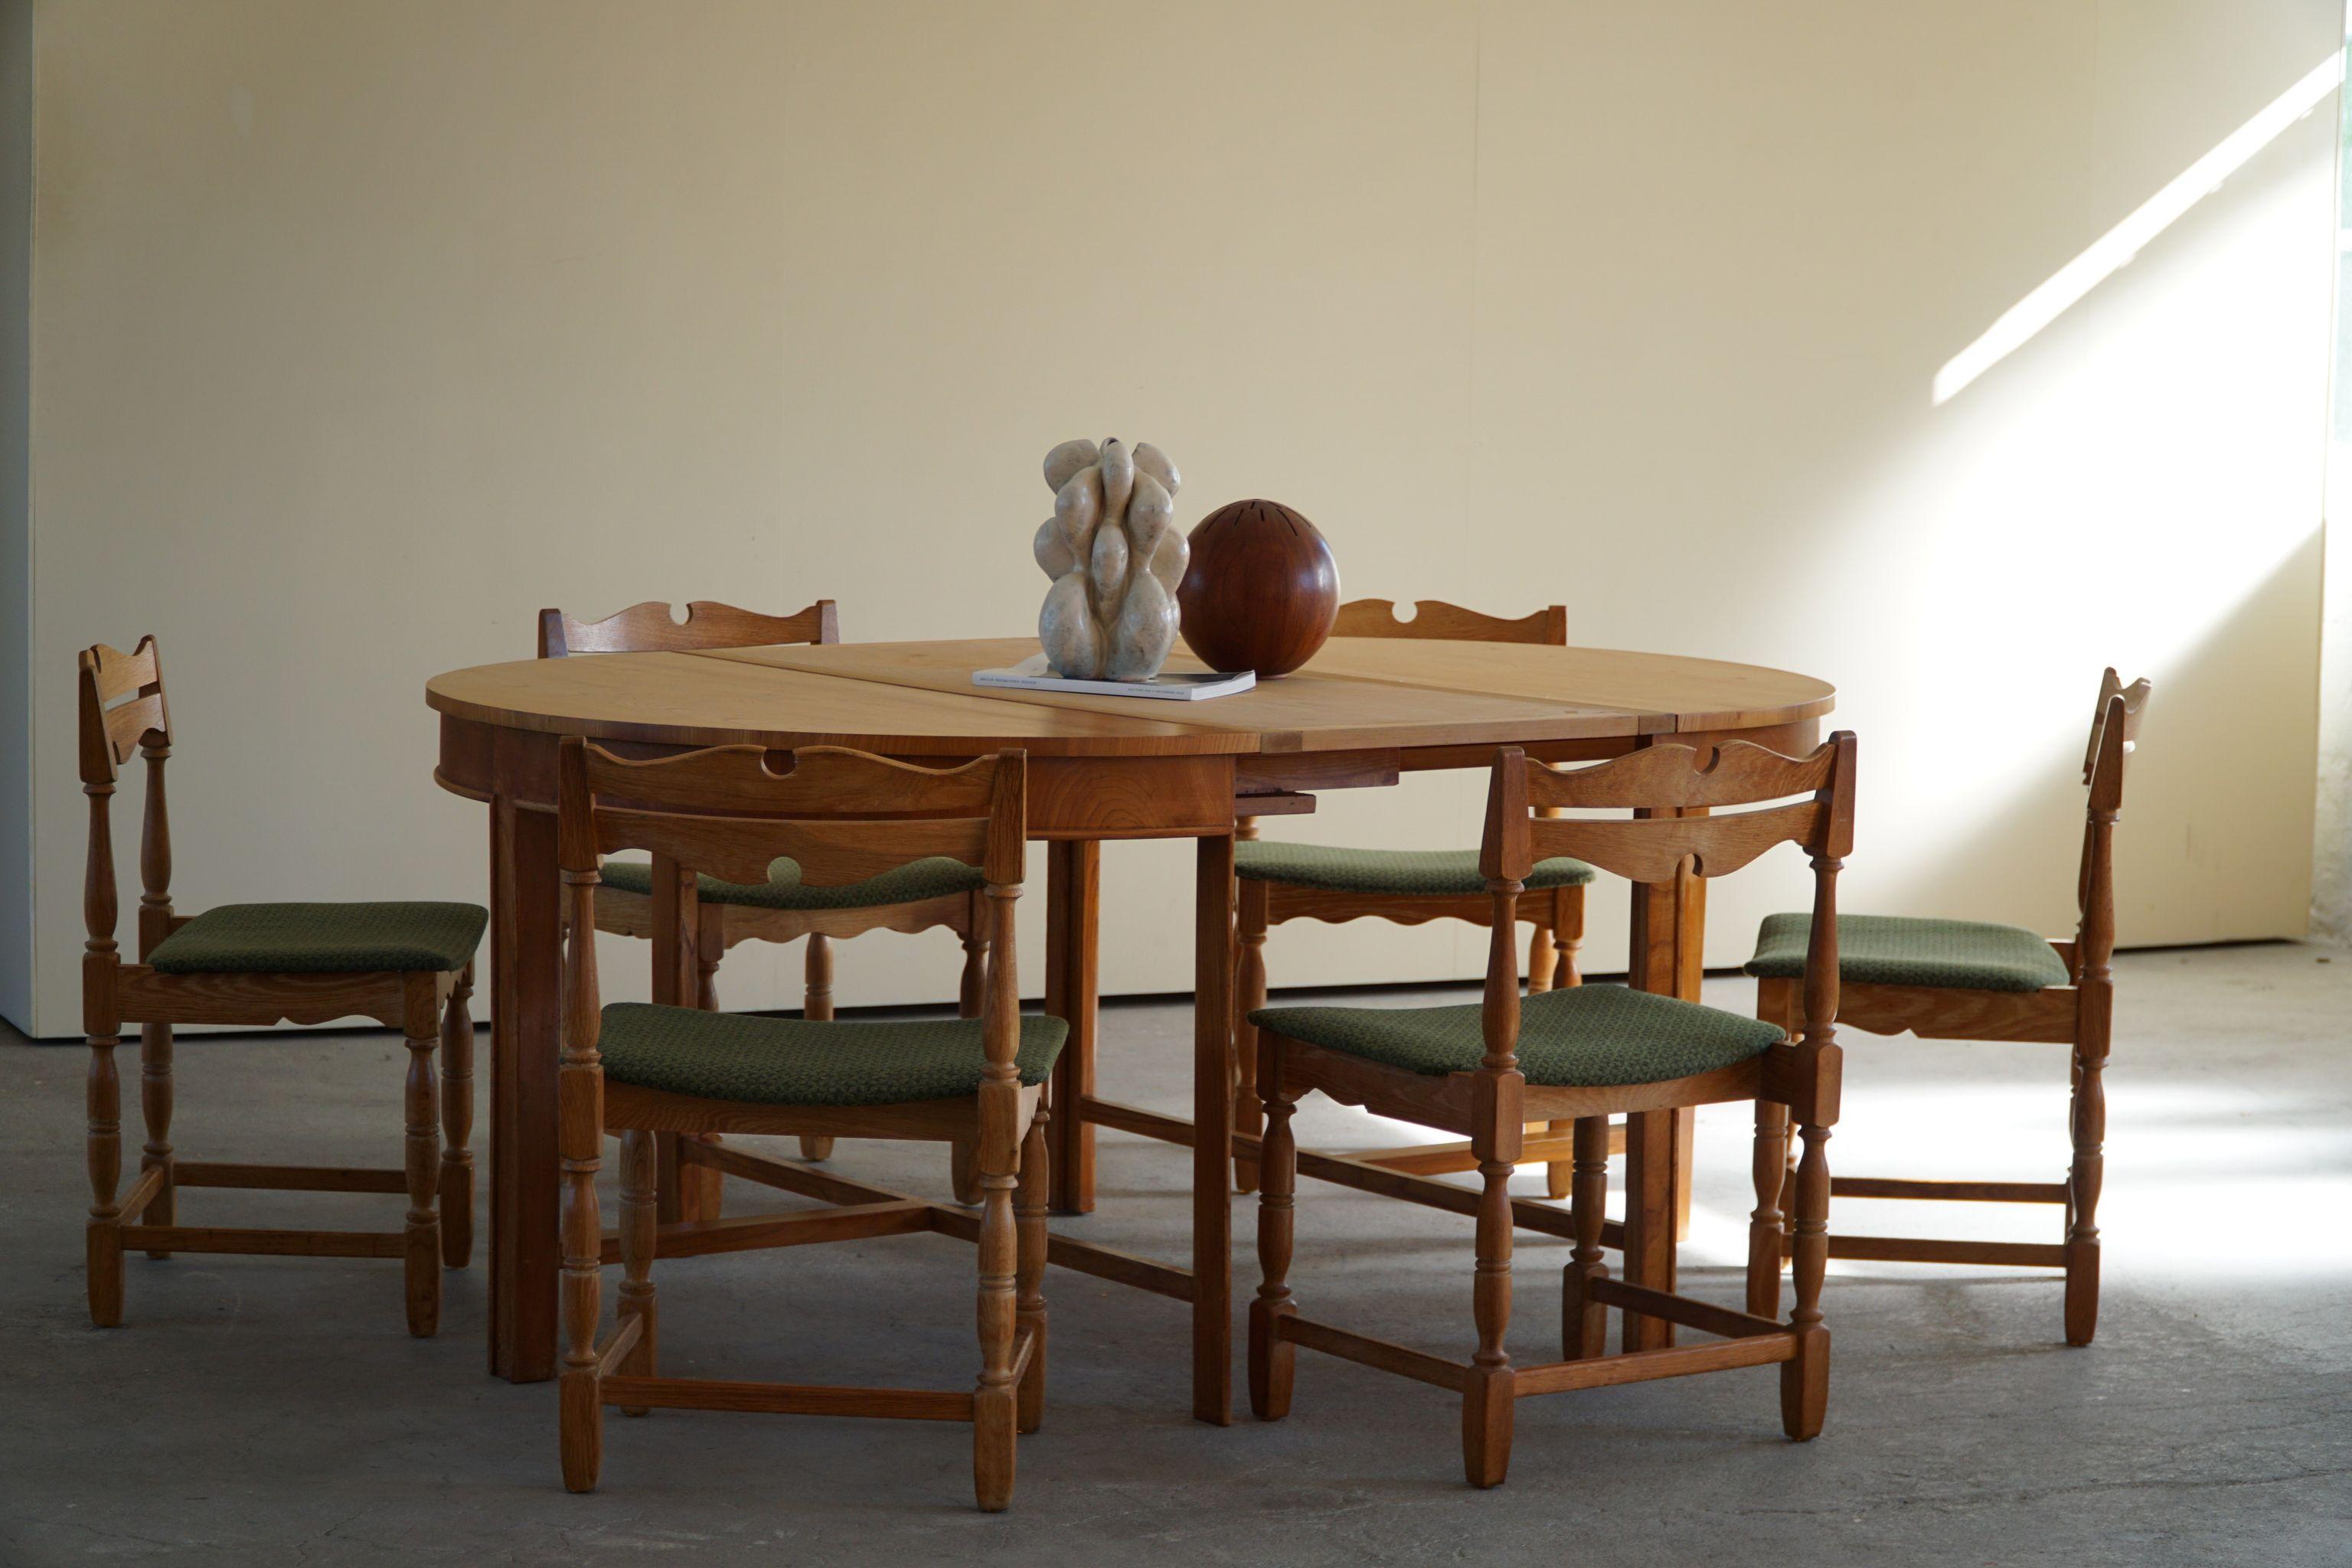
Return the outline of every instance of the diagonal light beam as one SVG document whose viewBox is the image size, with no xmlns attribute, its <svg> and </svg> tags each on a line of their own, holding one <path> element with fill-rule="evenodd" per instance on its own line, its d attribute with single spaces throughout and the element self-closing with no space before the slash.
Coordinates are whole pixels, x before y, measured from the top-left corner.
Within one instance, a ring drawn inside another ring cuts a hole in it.
<svg viewBox="0 0 2352 1568">
<path fill-rule="evenodd" d="M 2112 274 L 2133 260 L 2139 250 L 2233 174 L 2290 125 L 2310 113 L 2344 79 L 2345 53 L 2338 49 L 2208 152 L 2084 250 L 2003 313 L 1982 334 L 1937 370 L 1932 384 L 1932 404 L 1942 405 L 2061 316 Z"/>
</svg>

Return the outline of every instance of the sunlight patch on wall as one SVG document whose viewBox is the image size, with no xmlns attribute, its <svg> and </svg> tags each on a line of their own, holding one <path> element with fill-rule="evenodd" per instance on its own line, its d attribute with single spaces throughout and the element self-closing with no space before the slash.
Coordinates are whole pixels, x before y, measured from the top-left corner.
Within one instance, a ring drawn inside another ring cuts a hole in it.
<svg viewBox="0 0 2352 1568">
<path fill-rule="evenodd" d="M 1942 405 L 2053 322 L 2111 275 L 2134 260 L 2140 249 L 2232 175 L 2290 125 L 2312 112 L 2337 86 L 2344 75 L 2344 52 L 2339 48 L 2008 310 L 1981 335 L 1937 370 L 1932 384 L 1932 403 Z"/>
</svg>

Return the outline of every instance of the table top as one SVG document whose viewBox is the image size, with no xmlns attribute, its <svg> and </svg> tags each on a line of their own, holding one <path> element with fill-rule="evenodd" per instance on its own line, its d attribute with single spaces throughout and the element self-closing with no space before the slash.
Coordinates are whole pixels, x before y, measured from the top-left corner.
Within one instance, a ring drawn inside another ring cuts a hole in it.
<svg viewBox="0 0 2352 1568">
<path fill-rule="evenodd" d="M 428 705 L 449 717 L 508 728 L 668 744 L 844 745 L 905 755 L 961 755 L 1015 746 L 1043 756 L 1244 755 L 1504 743 L 1771 727 L 1817 718 L 1833 707 L 1834 689 L 1811 677 L 1742 664 L 1646 653 L 1419 639 L 1335 637 L 1300 671 L 1237 695 L 1193 703 L 973 687 L 973 670 L 1013 665 L 1039 651 L 1034 637 L 751 647 L 693 653 L 612 654 L 510 662 L 451 671 L 427 682 Z M 1180 652 L 1170 669 L 1204 668 Z"/>
</svg>

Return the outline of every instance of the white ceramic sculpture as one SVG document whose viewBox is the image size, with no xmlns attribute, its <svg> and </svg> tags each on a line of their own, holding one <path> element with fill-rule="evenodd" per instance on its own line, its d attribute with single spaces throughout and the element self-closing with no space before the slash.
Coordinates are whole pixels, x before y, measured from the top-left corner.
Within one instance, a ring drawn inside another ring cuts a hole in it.
<svg viewBox="0 0 2352 1568">
<path fill-rule="evenodd" d="M 1036 561 L 1053 582 L 1039 616 L 1039 636 L 1050 668 L 1065 678 L 1141 681 L 1158 674 L 1179 631 L 1180 615 L 1175 595 L 1191 553 L 1185 534 L 1172 527 L 1173 499 L 1181 479 L 1164 454 L 1147 443 L 1129 449 L 1114 437 L 1099 445 L 1083 438 L 1059 444 L 1045 458 L 1044 477 L 1055 496 L 1055 515 L 1039 527 L 1032 545 Z"/>
</svg>

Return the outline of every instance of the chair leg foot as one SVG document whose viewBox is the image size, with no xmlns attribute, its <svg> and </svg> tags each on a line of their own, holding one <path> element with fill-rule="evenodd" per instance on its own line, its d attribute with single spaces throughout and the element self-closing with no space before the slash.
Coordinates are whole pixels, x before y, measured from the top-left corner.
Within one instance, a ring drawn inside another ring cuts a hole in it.
<svg viewBox="0 0 2352 1568">
<path fill-rule="evenodd" d="M 657 1375 L 657 1343 L 658 1305 L 654 1298 L 648 1294 L 635 1309 L 643 1323 L 638 1342 L 624 1359 L 617 1372 L 625 1376 L 650 1378 Z M 642 1417 L 649 1414 L 649 1406 L 625 1406 L 620 1408 L 625 1416 Z"/>
<path fill-rule="evenodd" d="M 1825 1418 L 1829 1374 L 1830 1334 L 1825 1329 L 1816 1328 L 1800 1332 L 1797 1356 L 1780 1366 L 1780 1399 L 1784 1431 L 1791 1440 L 1807 1441 L 1820 1434 Z"/>
<path fill-rule="evenodd" d="M 121 1223 L 110 1220 L 90 1222 L 87 1228 L 88 1300 L 93 1327 L 105 1328 L 121 1327 L 124 1313 L 123 1255 Z"/>
<path fill-rule="evenodd" d="M 458 1271 L 469 1268 L 472 1247 L 472 1214 L 475 1192 L 472 1163 L 453 1163 L 444 1158 L 439 1199 L 443 1266 Z"/>
<path fill-rule="evenodd" d="M 1485 1489 L 1501 1484 L 1507 1477 L 1513 1436 L 1515 1396 L 1513 1370 L 1507 1368 L 1475 1371 L 1464 1397 L 1462 1435 L 1465 1480 L 1474 1487 Z"/>
<path fill-rule="evenodd" d="M 1589 1299 L 1584 1275 L 1579 1265 L 1572 1262 L 1563 1267 L 1562 1304 L 1562 1360 L 1593 1359 L 1606 1353 L 1608 1320 L 1606 1304 Z"/>
<path fill-rule="evenodd" d="M 443 1242 L 436 1204 L 442 1172 L 439 1117 L 434 1056 L 440 1044 L 438 1028 L 412 1036 L 407 1041 L 411 1055 L 405 1089 L 405 1183 L 409 1205 L 404 1230 L 404 1268 L 406 1320 L 409 1333 L 419 1338 L 437 1334 L 442 1292 Z"/>
<path fill-rule="evenodd" d="M 1010 1504 L 1014 1484 L 1018 1395 L 1012 1387 L 982 1390 L 974 1396 L 974 1483 L 977 1504 L 984 1511 L 1003 1511 Z"/>
<path fill-rule="evenodd" d="M 469 1266 L 473 1241 L 474 1157 L 469 1146 L 473 1118 L 474 1027 L 467 1005 L 472 990 L 472 971 L 469 965 L 453 989 L 442 1019 L 440 1110 L 443 1141 L 438 1204 L 444 1266 L 457 1270 Z"/>
<path fill-rule="evenodd" d="M 1047 1344 L 1047 1326 L 1041 1318 L 1034 1322 L 1030 1361 L 1017 1387 L 1017 1431 L 1022 1434 L 1030 1434 L 1041 1430 L 1045 1408 Z"/>
<path fill-rule="evenodd" d="M 407 1328 L 414 1337 L 429 1338 L 438 1333 L 442 1290 L 441 1241 L 437 1224 L 407 1232 L 404 1264 Z"/>
<path fill-rule="evenodd" d="M 2064 1306 L 2065 1340 L 2070 1346 L 2084 1347 L 2092 1344 L 2096 1331 L 2099 1303 L 2100 1265 L 2098 1243 L 2068 1242 L 2067 1248 Z"/>
<path fill-rule="evenodd" d="M 1286 1301 L 1279 1306 L 1255 1300 L 1250 1305 L 1248 1326 L 1248 1389 L 1253 1415 L 1265 1422 L 1283 1419 L 1290 1411 L 1295 1375 L 1296 1346 L 1278 1335 L 1277 1320 L 1296 1314 L 1296 1307 Z"/>
<path fill-rule="evenodd" d="M 835 1140 L 832 1136 L 811 1135 L 800 1135 L 799 1143 L 802 1158 L 809 1162 L 821 1162 L 831 1157 L 834 1152 Z"/>
<path fill-rule="evenodd" d="M 978 1152 L 976 1141 L 969 1139 L 957 1139 L 950 1143 L 950 1178 L 952 1194 L 956 1202 L 966 1206 L 978 1206 L 984 1194 L 979 1182 Z"/>
<path fill-rule="evenodd" d="M 592 1368 L 563 1373 L 560 1384 L 560 1443 L 562 1477 L 567 1489 L 575 1493 L 593 1491 L 598 1483 L 602 1454 L 602 1412 L 600 1379 Z"/>
</svg>

